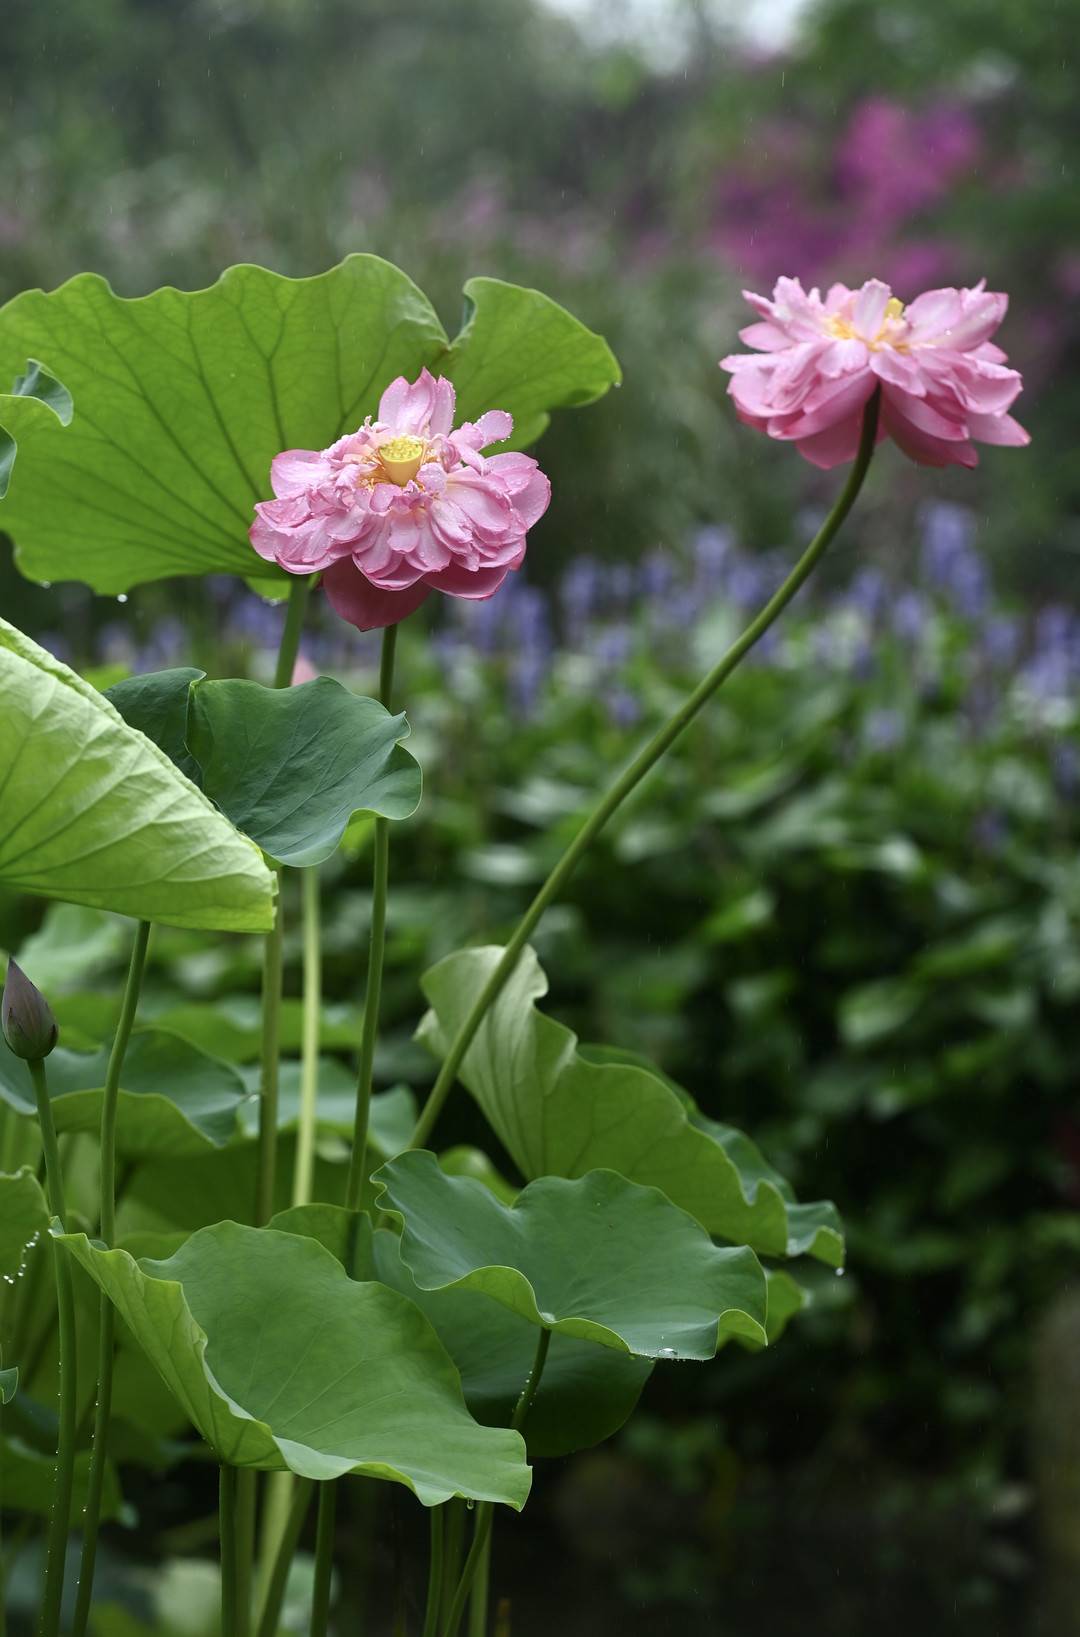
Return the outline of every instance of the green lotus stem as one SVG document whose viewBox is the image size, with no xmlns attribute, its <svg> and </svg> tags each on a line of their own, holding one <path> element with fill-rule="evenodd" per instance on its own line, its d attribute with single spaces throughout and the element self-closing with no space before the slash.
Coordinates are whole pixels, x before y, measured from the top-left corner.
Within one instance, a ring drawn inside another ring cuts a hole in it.
<svg viewBox="0 0 1080 1637">
<path fill-rule="evenodd" d="M 445 1558 L 445 1525 L 444 1506 L 432 1507 L 430 1514 L 430 1541 L 429 1576 L 425 1617 L 422 1637 L 437 1637 Z"/>
<path fill-rule="evenodd" d="M 70 1262 L 64 1249 L 54 1240 L 52 1244 L 57 1295 L 60 1399 L 55 1486 L 47 1538 L 44 1588 L 38 1628 L 39 1637 L 59 1637 L 65 1566 L 73 1486 L 77 1408 L 76 1338 L 74 1292 Z M 44 1059 L 29 1059 L 28 1066 L 35 1091 L 45 1162 L 47 1190 L 50 1211 L 63 1227 L 66 1220 L 63 1173 L 49 1096 Z"/>
<path fill-rule="evenodd" d="M 292 1201 L 293 1206 L 308 1204 L 312 1197 L 317 1116 L 321 1006 L 320 873 L 316 865 L 299 870 L 302 896 L 302 1026 L 300 1100 Z"/>
<path fill-rule="evenodd" d="M 235 1571 L 236 1631 L 237 1637 L 251 1637 L 256 1510 L 256 1471 L 242 1467 L 236 1471 L 235 1490 Z"/>
<path fill-rule="evenodd" d="M 333 1566 L 334 1532 L 336 1512 L 337 1483 L 333 1481 L 319 1483 L 319 1499 L 317 1519 L 312 1611 L 309 1631 L 311 1637 L 327 1637 Z"/>
<path fill-rule="evenodd" d="M 237 1568 L 236 1469 L 224 1462 L 220 1467 L 219 1523 L 221 1598 L 221 1637 L 239 1637 L 237 1593 Z"/>
<path fill-rule="evenodd" d="M 469 1603 L 467 1627 L 468 1637 L 486 1637 L 488 1625 L 491 1555 L 492 1547 L 492 1532 L 489 1531 L 476 1571 Z"/>
<path fill-rule="evenodd" d="M 273 687 L 282 688 L 291 684 L 299 649 L 301 632 L 315 576 L 293 577 L 291 583 L 285 622 L 279 645 Z"/>
<path fill-rule="evenodd" d="M 873 455 L 877 429 L 880 395 L 877 389 L 864 410 L 858 453 L 842 491 L 822 526 L 787 578 L 747 628 L 615 781 L 560 858 L 530 904 L 503 951 L 500 960 L 455 1034 L 412 1136 L 411 1147 L 422 1147 L 427 1141 L 479 1027 L 517 965 L 518 958 L 545 910 L 557 897 L 586 851 L 613 815 L 690 724 L 785 609 L 817 565 L 847 517 L 861 489 Z"/>
<path fill-rule="evenodd" d="M 259 1134 L 254 1225 L 263 1226 L 273 1211 L 278 1136 L 279 1040 L 282 980 L 283 911 L 282 896 L 283 876 L 281 866 L 276 866 L 277 884 L 274 925 L 265 939 L 262 992 L 262 1029 Z M 304 618 L 315 576 L 305 576 L 292 579 L 286 617 L 275 666 L 274 687 L 279 688 L 290 686 L 293 676 Z"/>
<path fill-rule="evenodd" d="M 269 1573 L 265 1597 L 256 1632 L 256 1637 L 276 1637 L 291 1566 L 309 1509 L 314 1486 L 312 1480 L 296 1478 L 293 1485 L 292 1499 L 284 1529 L 281 1534 Z"/>
<path fill-rule="evenodd" d="M 352 1150 L 345 1197 L 346 1209 L 358 1210 L 367 1173 L 367 1150 L 373 1075 L 374 1052 L 378 1032 L 385 945 L 385 934 L 389 871 L 389 820 L 377 815 L 374 826 L 373 891 L 368 965 L 358 1071 Z M 397 626 L 391 625 L 384 629 L 380 666 L 379 701 L 387 710 L 391 709 Z"/>
<path fill-rule="evenodd" d="M 456 1637 L 473 1582 L 481 1562 L 487 1556 L 494 1511 L 494 1502 L 480 1502 L 477 1508 L 473 1539 L 443 1631 L 443 1637 Z M 511 1422 L 511 1429 L 521 1431 L 536 1394 L 545 1366 L 551 1341 L 551 1331 L 542 1327 L 532 1368 L 521 1392 Z"/>
<path fill-rule="evenodd" d="M 282 988 L 284 923 L 282 900 L 283 894 L 283 870 L 276 864 L 277 885 L 274 926 L 265 937 L 262 986 L 262 1002 L 260 1102 L 256 1190 L 254 1220 L 256 1226 L 264 1226 L 273 1212 L 276 1170 L 279 1098 L 279 1053 Z"/>
<path fill-rule="evenodd" d="M 464 1501 L 452 1500 L 446 1503 L 446 1515 L 443 1578 L 443 1584 L 440 1609 L 443 1620 L 448 1617 L 462 1566 L 466 1516 L 466 1507 Z"/>
<path fill-rule="evenodd" d="M 100 1326 L 97 1389 L 78 1589 L 71 1637 L 84 1637 L 91 1608 L 111 1412 L 115 1332 L 115 1310 L 109 1298 L 102 1295 L 99 1306 Z M 145 966 L 151 925 L 143 920 L 137 924 L 119 1018 L 108 1063 L 102 1105 L 100 1133 L 100 1237 L 109 1248 L 115 1239 L 116 1186 L 116 1138 L 120 1077 L 137 1010 Z"/>
</svg>

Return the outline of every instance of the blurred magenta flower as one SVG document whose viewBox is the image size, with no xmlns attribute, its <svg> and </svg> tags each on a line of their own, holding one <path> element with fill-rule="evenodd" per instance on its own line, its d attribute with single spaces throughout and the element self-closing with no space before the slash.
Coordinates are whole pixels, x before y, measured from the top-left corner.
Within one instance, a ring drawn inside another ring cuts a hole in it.
<svg viewBox="0 0 1080 1637">
<path fill-rule="evenodd" d="M 394 624 L 415 610 L 433 589 L 468 599 L 487 599 L 524 558 L 527 530 L 542 516 L 550 501 L 550 484 L 534 459 L 518 452 L 485 456 L 481 451 L 508 438 L 514 426 L 510 414 L 495 409 L 453 431 L 455 392 L 451 383 L 424 370 L 414 383 L 399 377 L 382 394 L 377 417 L 322 451 L 290 450 L 276 456 L 270 469 L 275 500 L 257 504 L 249 538 L 257 553 L 295 575 L 322 572 L 325 591 L 336 612 L 362 631 Z"/>
<path fill-rule="evenodd" d="M 1023 386 L 1020 373 L 1006 366 L 1006 354 L 989 340 L 1006 314 L 1007 295 L 976 288 L 928 290 L 905 307 L 880 280 L 869 280 L 856 291 L 835 283 L 822 300 L 818 290 L 804 291 L 798 279 L 780 278 L 771 299 L 743 292 L 761 320 L 739 332 L 756 353 L 728 355 L 720 365 L 733 376 L 729 385 L 740 419 L 778 439 L 793 442 L 805 458 L 825 470 L 852 460 L 857 452 L 863 408 L 877 386 L 882 393 L 879 439 L 889 435 L 914 462 L 935 466 L 978 464 L 974 442 L 1017 446 L 1029 443 L 1029 434 L 1007 412 Z"/>
</svg>

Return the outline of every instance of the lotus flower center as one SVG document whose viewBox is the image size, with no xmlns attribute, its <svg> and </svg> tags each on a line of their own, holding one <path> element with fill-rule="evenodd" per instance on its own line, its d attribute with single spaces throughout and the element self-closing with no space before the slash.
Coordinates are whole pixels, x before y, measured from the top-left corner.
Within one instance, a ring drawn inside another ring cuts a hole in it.
<svg viewBox="0 0 1080 1637">
<path fill-rule="evenodd" d="M 872 348 L 895 344 L 892 327 L 903 320 L 904 305 L 897 297 L 891 297 L 886 305 L 884 317 L 880 327 L 873 337 L 860 337 L 850 320 L 837 316 L 829 319 L 827 327 L 830 334 L 841 340 L 860 339 Z"/>
<path fill-rule="evenodd" d="M 393 437 L 379 447 L 378 454 L 381 465 L 390 481 L 403 487 L 415 477 L 423 461 L 426 449 L 425 441 L 416 436 L 404 434 Z"/>
</svg>

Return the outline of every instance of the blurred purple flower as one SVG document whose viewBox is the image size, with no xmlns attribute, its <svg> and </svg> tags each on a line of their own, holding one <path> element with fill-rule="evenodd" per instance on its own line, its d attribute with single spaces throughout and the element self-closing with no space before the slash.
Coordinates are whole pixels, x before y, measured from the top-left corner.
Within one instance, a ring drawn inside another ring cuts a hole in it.
<svg viewBox="0 0 1080 1637">
<path fill-rule="evenodd" d="M 725 568 L 732 560 L 734 545 L 731 531 L 723 527 L 709 526 L 699 530 L 694 537 L 692 545 L 696 580 L 703 589 L 712 589 L 717 583 Z"/>
<path fill-rule="evenodd" d="M 909 588 L 898 595 L 891 606 L 891 623 L 893 631 L 901 640 L 915 645 L 925 633 L 930 613 L 929 605 L 923 593 Z"/>
<path fill-rule="evenodd" d="M 518 715 L 527 719 L 535 714 L 542 688 L 548 674 L 548 664 L 545 656 L 536 652 L 525 651 L 514 658 L 511 664 L 509 682 L 511 704 Z"/>
<path fill-rule="evenodd" d="M 981 645 L 984 656 L 991 666 L 1002 669 L 1012 669 L 1019 655 L 1022 635 L 1021 623 L 1016 617 L 1002 614 L 994 614 L 980 628 Z"/>
<path fill-rule="evenodd" d="M 629 730 L 638 724 L 642 715 L 642 707 L 636 696 L 625 686 L 617 684 L 605 690 L 603 698 L 608 717 L 612 725 L 621 730 Z"/>
<path fill-rule="evenodd" d="M 662 598 L 670 592 L 675 580 L 675 566 L 671 552 L 662 547 L 658 547 L 647 553 L 643 560 L 640 573 L 641 594 L 647 599 Z"/>
<path fill-rule="evenodd" d="M 848 588 L 845 601 L 851 606 L 872 620 L 876 620 L 884 610 L 889 599 L 890 589 L 886 578 L 876 566 L 869 565 L 860 569 L 853 578 Z"/>
<path fill-rule="evenodd" d="M 873 707 L 866 715 L 863 725 L 863 739 L 868 749 L 879 752 L 893 750 L 901 743 L 905 735 L 905 721 L 901 711 L 887 707 Z"/>
<path fill-rule="evenodd" d="M 621 622 L 607 625 L 594 634 L 591 650 L 594 658 L 605 668 L 614 669 L 625 663 L 629 658 L 633 650 L 633 629 L 625 623 Z"/>
</svg>

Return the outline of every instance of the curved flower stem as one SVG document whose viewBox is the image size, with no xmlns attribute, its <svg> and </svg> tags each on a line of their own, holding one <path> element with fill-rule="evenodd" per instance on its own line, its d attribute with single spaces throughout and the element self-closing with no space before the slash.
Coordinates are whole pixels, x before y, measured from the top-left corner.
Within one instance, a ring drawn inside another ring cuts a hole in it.
<svg viewBox="0 0 1080 1637">
<path fill-rule="evenodd" d="M 499 961 L 453 1039 L 411 1138 L 413 1148 L 425 1144 L 452 1088 L 464 1058 L 483 1019 L 503 989 L 540 918 L 568 880 L 579 861 L 611 817 L 687 727 L 785 609 L 819 562 L 852 508 L 869 468 L 876 437 L 879 406 L 879 388 L 869 401 L 864 412 L 858 454 L 841 493 L 822 526 L 782 585 L 731 647 L 615 781 L 556 864 L 525 913 L 508 942 Z"/>
<path fill-rule="evenodd" d="M 476 1520 L 473 1538 L 443 1632 L 443 1637 L 456 1637 L 474 1578 L 482 1559 L 486 1559 L 493 1518 L 494 1502 L 481 1502 L 476 1509 Z M 542 1327 L 532 1368 L 519 1397 L 511 1422 L 511 1429 L 521 1431 L 538 1388 L 546 1362 L 551 1339 L 551 1332 Z"/>
<path fill-rule="evenodd" d="M 317 1521 L 312 1611 L 309 1631 L 311 1637 L 327 1637 L 333 1567 L 334 1530 L 336 1514 L 337 1485 L 335 1481 L 320 1482 Z"/>
<path fill-rule="evenodd" d="M 346 1209 L 358 1210 L 367 1171 L 367 1148 L 375 1046 L 378 1032 L 384 957 L 389 868 L 389 820 L 378 815 L 374 827 L 373 891 L 368 966 L 358 1072 L 352 1152 L 345 1196 Z M 383 631 L 378 701 L 389 711 L 391 707 L 397 627 L 391 624 Z"/>
<path fill-rule="evenodd" d="M 98 1379 L 78 1590 L 71 1637 L 85 1637 L 92 1597 L 111 1408 L 114 1352 L 115 1311 L 109 1298 L 103 1295 L 100 1302 L 100 1325 Z M 103 1095 L 100 1134 L 100 1238 L 111 1248 L 115 1235 L 116 1185 L 116 1134 L 120 1077 L 136 1014 L 145 966 L 151 923 L 141 920 L 137 925 L 119 1019 L 108 1064 Z"/>
<path fill-rule="evenodd" d="M 57 1296 L 59 1344 L 59 1377 L 60 1399 L 55 1487 L 47 1537 L 44 1589 L 38 1628 L 39 1637 L 58 1637 L 64 1588 L 65 1564 L 73 1486 L 77 1406 L 76 1345 L 74 1291 L 70 1263 L 65 1250 L 54 1240 L 52 1245 Z M 28 1067 L 34 1087 L 44 1152 L 49 1209 L 63 1226 L 66 1220 L 63 1174 L 43 1059 L 29 1060 Z"/>
</svg>

